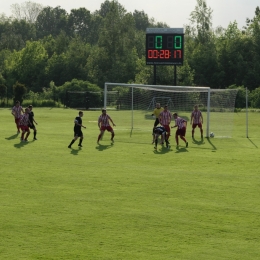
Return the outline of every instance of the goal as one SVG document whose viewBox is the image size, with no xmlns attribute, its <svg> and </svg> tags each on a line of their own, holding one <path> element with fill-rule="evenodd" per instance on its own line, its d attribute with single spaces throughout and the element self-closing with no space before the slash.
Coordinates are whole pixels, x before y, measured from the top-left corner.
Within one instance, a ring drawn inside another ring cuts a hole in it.
<svg viewBox="0 0 260 260">
<path fill-rule="evenodd" d="M 161 103 L 161 107 L 170 103 L 169 109 L 171 113 L 177 112 L 179 116 L 187 120 L 189 124 L 191 112 L 196 104 L 202 112 L 204 121 L 203 123 L 204 133 L 205 137 L 209 137 L 209 132 L 214 132 L 215 137 L 231 137 L 232 135 L 235 100 L 236 99 L 237 89 L 212 89 L 208 87 L 178 86 L 150 85 L 115 83 L 105 83 L 104 88 L 104 107 L 109 108 L 116 107 L 118 112 L 117 113 L 121 112 L 124 123 L 131 131 L 137 130 L 140 131 L 151 131 L 154 120 L 151 115 L 156 103 Z M 111 91 L 118 91 L 117 99 L 110 102 L 108 93 Z M 189 133 L 189 126 L 188 127 L 187 136 Z M 174 121 L 170 124 L 173 125 Z"/>
</svg>

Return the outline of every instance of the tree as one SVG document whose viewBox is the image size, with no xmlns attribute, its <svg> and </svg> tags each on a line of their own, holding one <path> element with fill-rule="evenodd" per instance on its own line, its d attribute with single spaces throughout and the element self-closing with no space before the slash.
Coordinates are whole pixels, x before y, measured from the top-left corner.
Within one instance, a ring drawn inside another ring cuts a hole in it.
<svg viewBox="0 0 260 260">
<path fill-rule="evenodd" d="M 35 24 L 36 28 L 36 31 L 38 39 L 51 35 L 55 37 L 60 34 L 62 30 L 68 33 L 68 15 L 66 11 L 66 10 L 60 8 L 60 6 L 54 7 L 56 8 L 48 7 L 44 8 L 38 16 Z"/>
<path fill-rule="evenodd" d="M 191 24 L 186 26 L 185 33 L 185 56 L 188 63 L 192 70 L 194 70 L 194 84 L 198 85 L 214 87 L 218 87 L 219 83 L 219 70 L 217 60 L 217 52 L 215 44 L 215 39 L 212 28 L 212 10 L 207 5 L 205 0 L 197 0 L 197 4 L 194 11 L 190 14 L 190 18 Z"/>
<path fill-rule="evenodd" d="M 90 11 L 84 8 L 81 8 L 77 9 L 72 9 L 69 15 L 68 20 L 68 25 L 70 32 L 71 30 L 71 35 L 76 35 L 80 37 L 85 41 L 88 41 L 88 37 L 90 36 L 91 18 L 91 16 Z"/>
<path fill-rule="evenodd" d="M 16 82 L 15 85 L 13 85 L 14 102 L 14 104 L 16 100 L 20 101 L 21 105 L 22 104 L 23 98 L 27 91 L 27 89 L 24 84 L 22 84 L 18 82 Z"/>
<path fill-rule="evenodd" d="M 25 48 L 19 52 L 13 54 L 13 61 L 12 65 L 10 69 L 16 78 L 16 80 L 27 86 L 31 90 L 34 92 L 38 92 L 49 83 L 46 83 L 45 70 L 47 59 L 48 58 L 47 53 L 43 46 L 40 42 L 30 42 L 28 41 Z"/>
<path fill-rule="evenodd" d="M 256 108 L 260 108 L 260 87 L 257 88 L 251 91 L 250 96 L 249 94 L 250 99 L 251 107 Z"/>
<path fill-rule="evenodd" d="M 245 108 L 246 106 L 246 90 L 244 86 L 243 86 L 232 85 L 227 88 L 232 89 L 238 89 L 238 90 L 235 103 L 235 108 Z"/>
<path fill-rule="evenodd" d="M 6 96 L 7 92 L 7 88 L 6 85 L 0 83 L 0 99 L 3 100 Z"/>
<path fill-rule="evenodd" d="M 146 28 L 148 28 L 150 24 L 149 22 L 149 18 L 147 14 L 142 11 L 135 10 L 133 14 L 133 15 L 135 22 L 135 27 L 137 30 L 146 31 Z"/>
<path fill-rule="evenodd" d="M 7 86 L 5 85 L 5 81 L 2 75 L 0 73 L 0 100 L 4 100 L 2 99 L 6 98 L 7 90 Z"/>
<path fill-rule="evenodd" d="M 16 3 L 11 5 L 11 11 L 15 19 L 20 20 L 24 20 L 30 23 L 34 23 L 36 20 L 39 14 L 43 9 L 43 7 L 41 4 L 29 1 L 28 1 L 21 4 L 20 5 Z"/>
<path fill-rule="evenodd" d="M 107 12 L 100 32 L 98 45 L 102 50 L 106 52 L 105 56 L 107 60 L 103 60 L 103 64 L 99 65 L 107 68 L 101 73 L 105 73 L 110 82 L 119 82 L 117 81 L 125 82 L 127 78 L 129 80 L 134 80 L 135 69 L 136 51 L 134 51 L 135 27 L 133 16 L 126 11 L 117 1 L 111 1 L 109 12 Z M 109 62 L 104 65 L 104 61 Z M 129 63 L 126 62 L 128 59 Z"/>
<path fill-rule="evenodd" d="M 210 32 L 212 28 L 212 12 L 213 12 L 210 7 L 209 9 L 206 2 L 206 0 L 197 0 L 197 6 L 196 4 L 195 9 L 190 15 L 190 20 L 193 26 L 193 32 L 195 35 L 196 40 L 201 43 L 205 43 L 209 40 L 210 36 Z"/>
</svg>

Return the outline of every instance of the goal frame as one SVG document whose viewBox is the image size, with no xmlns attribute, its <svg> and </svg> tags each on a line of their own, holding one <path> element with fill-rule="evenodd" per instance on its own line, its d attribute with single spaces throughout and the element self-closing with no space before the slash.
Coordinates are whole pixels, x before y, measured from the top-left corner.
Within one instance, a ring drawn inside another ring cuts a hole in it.
<svg viewBox="0 0 260 260">
<path fill-rule="evenodd" d="M 210 121 L 210 87 L 204 87 L 198 86 L 194 87 L 190 86 L 177 86 L 157 85 L 151 85 L 137 84 L 117 83 L 112 83 L 106 82 L 104 85 L 104 108 L 108 107 L 107 106 L 107 98 L 108 86 L 115 86 L 126 87 L 130 87 L 132 88 L 131 107 L 132 116 L 131 121 L 131 128 L 133 131 L 134 127 L 134 112 L 133 91 L 134 87 L 138 87 L 143 88 L 147 87 L 148 88 L 158 88 L 162 87 L 168 89 L 181 89 L 186 88 L 184 89 L 200 90 L 206 92 L 207 92 L 207 122 L 206 133 L 206 137 L 209 137 Z"/>
</svg>

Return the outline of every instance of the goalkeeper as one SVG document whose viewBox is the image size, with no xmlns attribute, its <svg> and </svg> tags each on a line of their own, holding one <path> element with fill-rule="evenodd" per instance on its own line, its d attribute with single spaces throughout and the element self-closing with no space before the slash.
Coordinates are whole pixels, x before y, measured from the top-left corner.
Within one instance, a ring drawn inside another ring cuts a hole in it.
<svg viewBox="0 0 260 260">
<path fill-rule="evenodd" d="M 156 128 L 159 123 L 159 117 L 160 113 L 164 110 L 161 106 L 160 103 L 156 103 L 156 106 L 153 112 L 152 116 L 156 117 L 155 118 L 155 120 L 153 130 Z"/>
<path fill-rule="evenodd" d="M 161 144 L 163 144 L 165 140 L 167 149 L 169 146 L 169 142 L 166 137 L 167 136 L 167 132 L 165 128 L 162 126 L 157 126 L 159 127 L 155 127 L 153 131 L 153 139 L 154 137 L 153 141 L 155 144 L 154 150 L 155 149 L 157 149 L 158 139 L 159 136 L 161 136 Z"/>
</svg>

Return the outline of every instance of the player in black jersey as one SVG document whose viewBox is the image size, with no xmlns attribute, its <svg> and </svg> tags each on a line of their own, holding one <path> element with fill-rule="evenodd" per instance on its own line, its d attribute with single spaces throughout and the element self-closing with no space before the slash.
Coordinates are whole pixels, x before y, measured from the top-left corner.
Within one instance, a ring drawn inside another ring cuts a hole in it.
<svg viewBox="0 0 260 260">
<path fill-rule="evenodd" d="M 164 141 L 166 142 L 166 146 L 168 149 L 169 145 L 169 141 L 167 139 L 167 132 L 165 128 L 166 127 L 160 126 L 156 127 L 155 127 L 153 131 L 154 141 L 152 142 L 155 142 L 155 146 L 154 149 L 157 149 L 158 139 L 159 136 L 161 136 L 161 143 L 162 145 Z"/>
<path fill-rule="evenodd" d="M 86 127 L 82 125 L 82 121 L 81 117 L 83 116 L 83 112 L 81 111 L 79 111 L 79 116 L 76 117 L 74 121 L 74 138 L 69 145 L 68 148 L 71 148 L 71 146 L 78 138 L 79 136 L 80 138 L 80 140 L 78 146 L 81 147 L 82 147 L 83 135 L 82 131 L 81 130 L 82 126 L 83 128 L 87 128 Z"/>
<path fill-rule="evenodd" d="M 34 124 L 34 122 L 37 126 L 37 123 L 34 118 L 34 112 L 32 111 L 33 107 L 34 106 L 30 105 L 28 106 L 29 110 L 29 120 L 31 124 L 28 125 L 30 128 L 34 130 L 34 140 L 37 140 L 36 136 L 37 132 L 37 130 Z"/>
</svg>

